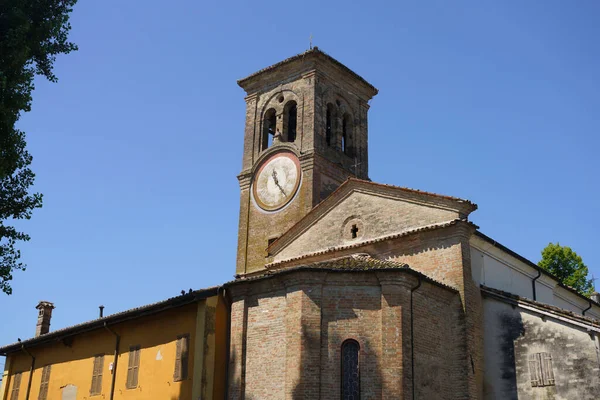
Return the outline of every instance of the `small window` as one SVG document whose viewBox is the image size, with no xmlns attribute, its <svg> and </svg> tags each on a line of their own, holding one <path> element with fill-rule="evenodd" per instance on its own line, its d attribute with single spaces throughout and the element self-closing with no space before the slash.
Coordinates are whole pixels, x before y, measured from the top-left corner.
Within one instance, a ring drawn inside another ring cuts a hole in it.
<svg viewBox="0 0 600 400">
<path fill-rule="evenodd" d="M 297 103 L 294 101 L 289 101 L 284 108 L 284 130 L 283 134 L 286 141 L 289 142 L 294 142 L 296 138 L 297 124 Z"/>
<path fill-rule="evenodd" d="M 341 368 L 342 370 L 342 400 L 360 400 L 360 381 L 359 358 L 359 353 L 360 347 L 357 341 L 349 339 L 343 342 L 341 350 L 342 364 Z"/>
<path fill-rule="evenodd" d="M 129 357 L 127 378 L 126 385 L 126 389 L 133 389 L 138 386 L 139 366 L 140 361 L 141 345 L 131 346 L 129 350 Z"/>
<path fill-rule="evenodd" d="M 181 381 L 187 379 L 188 375 L 189 346 L 189 334 L 178 336 L 176 344 L 176 356 L 174 377 L 174 381 Z"/>
<path fill-rule="evenodd" d="M 18 400 L 20 388 L 22 373 L 20 372 L 15 374 L 14 374 L 12 378 L 13 382 L 12 387 L 10 400 Z"/>
<path fill-rule="evenodd" d="M 327 146 L 335 145 L 334 134 L 334 127 L 335 113 L 334 106 L 330 103 L 328 103 L 326 111 L 326 142 Z"/>
<path fill-rule="evenodd" d="M 263 119 L 263 130 L 261 142 L 261 151 L 265 150 L 272 145 L 273 137 L 276 131 L 276 113 L 275 109 L 271 108 L 265 112 Z"/>
<path fill-rule="evenodd" d="M 40 389 L 38 397 L 38 400 L 46 400 L 47 398 L 48 392 L 48 388 L 50 379 L 51 365 L 47 365 L 43 367 L 41 380 Z"/>
<path fill-rule="evenodd" d="M 345 114 L 342 121 L 342 150 L 347 156 L 354 157 L 354 146 L 352 134 L 352 123 L 351 118 L 349 114 Z"/>
<path fill-rule="evenodd" d="M 529 368 L 531 383 L 531 387 L 537 387 L 554 386 L 555 384 L 551 354 L 544 352 L 542 353 L 533 353 L 529 355 Z"/>
<path fill-rule="evenodd" d="M 102 391 L 102 381 L 104 361 L 104 354 L 96 355 L 94 358 L 91 387 L 90 392 L 90 396 L 100 395 Z"/>
</svg>

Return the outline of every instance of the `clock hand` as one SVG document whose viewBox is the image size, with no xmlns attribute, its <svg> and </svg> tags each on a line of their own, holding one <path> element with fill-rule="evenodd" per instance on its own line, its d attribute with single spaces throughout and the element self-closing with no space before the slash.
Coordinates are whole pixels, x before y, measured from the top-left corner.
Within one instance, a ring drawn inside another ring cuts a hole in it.
<svg viewBox="0 0 600 400">
<path fill-rule="evenodd" d="M 274 169 L 272 174 L 274 181 L 274 182 L 276 185 L 280 190 L 285 197 L 287 197 L 286 193 L 280 185 L 278 180 L 276 171 Z"/>
</svg>

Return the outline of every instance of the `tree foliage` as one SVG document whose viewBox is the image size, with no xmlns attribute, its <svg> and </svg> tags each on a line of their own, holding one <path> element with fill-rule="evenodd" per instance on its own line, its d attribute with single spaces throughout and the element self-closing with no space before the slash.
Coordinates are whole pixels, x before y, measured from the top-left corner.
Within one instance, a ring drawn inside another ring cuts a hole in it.
<svg viewBox="0 0 600 400">
<path fill-rule="evenodd" d="M 542 250 L 542 258 L 538 263 L 538 265 L 560 279 L 562 283 L 575 289 L 584 295 L 589 297 L 594 291 L 594 286 L 593 281 L 587 278 L 588 274 L 588 268 L 583 262 L 582 258 L 569 247 L 558 244 L 550 243 Z"/>
<path fill-rule="evenodd" d="M 29 240 L 29 236 L 13 227 L 15 220 L 31 218 L 33 210 L 42 206 L 42 194 L 28 192 L 34 182 L 35 175 L 30 168 L 32 158 L 26 148 L 25 133 L 15 127 L 21 113 L 30 111 L 35 76 L 40 75 L 55 83 L 57 79 L 52 70 L 57 54 L 65 54 L 77 49 L 75 45 L 67 40 L 70 29 L 69 15 L 77 0 L 1 0 L 0 5 L 0 291 L 9 294 L 13 293 L 10 284 L 14 270 L 24 269 L 25 265 L 19 261 L 20 253 L 16 242 Z"/>
</svg>

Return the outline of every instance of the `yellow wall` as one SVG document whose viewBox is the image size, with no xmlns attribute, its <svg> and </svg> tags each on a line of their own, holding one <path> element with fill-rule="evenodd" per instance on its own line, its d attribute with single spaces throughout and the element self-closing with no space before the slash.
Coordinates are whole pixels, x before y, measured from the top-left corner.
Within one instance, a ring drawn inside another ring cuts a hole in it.
<svg viewBox="0 0 600 400">
<path fill-rule="evenodd" d="M 199 362 L 206 370 L 215 370 L 215 363 L 224 364 L 224 360 L 211 357 L 211 363 L 204 359 L 204 354 L 222 354 L 222 349 L 215 350 L 215 342 L 204 344 L 205 351 L 199 353 L 199 358 L 194 356 L 196 347 L 197 327 L 203 331 L 215 333 L 215 320 L 227 318 L 226 309 L 218 308 L 219 317 L 201 321 L 197 318 L 199 307 L 205 307 L 204 300 L 199 302 L 115 325 L 109 328 L 121 336 L 114 394 L 114 399 L 175 399 L 191 399 L 195 365 Z M 27 349 L 36 357 L 36 361 L 29 400 L 38 399 L 42 370 L 45 365 L 52 364 L 48 394 L 48 400 L 60 400 L 62 396 L 62 388 L 67 385 L 77 385 L 77 399 L 109 399 L 112 375 L 108 367 L 114 360 L 115 336 L 103 328 L 95 331 L 74 336 L 71 343 L 55 343 Z M 190 334 L 188 379 L 180 382 L 174 382 L 173 377 L 175 364 L 177 335 Z M 7 356 L 7 363 L 10 367 L 9 376 L 19 372 L 23 372 L 18 400 L 24 400 L 26 395 L 31 358 L 20 352 Z M 126 389 L 129 346 L 140 345 L 141 349 L 138 385 L 136 389 Z M 90 396 L 94 355 L 105 354 L 104 360 L 101 395 Z M 13 382 L 8 378 L 8 389 L 0 400 L 9 400 Z M 211 304 L 217 304 L 217 296 L 206 300 Z M 213 398 L 211 387 L 210 392 L 202 391 L 209 398 Z M 202 390 L 206 383 L 201 382 Z"/>
</svg>

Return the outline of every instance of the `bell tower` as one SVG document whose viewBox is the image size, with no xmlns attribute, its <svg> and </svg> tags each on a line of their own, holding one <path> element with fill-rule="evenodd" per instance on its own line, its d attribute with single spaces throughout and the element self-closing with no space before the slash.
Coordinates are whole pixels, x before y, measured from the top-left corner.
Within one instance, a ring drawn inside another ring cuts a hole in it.
<svg viewBox="0 0 600 400">
<path fill-rule="evenodd" d="M 266 68 L 237 82 L 247 92 L 242 171 L 238 177 L 241 191 L 237 262 L 236 274 L 241 275 L 251 274 L 264 270 L 269 245 L 290 228 L 349 177 L 355 177 L 368 180 L 368 101 L 379 92 L 372 85 L 338 61 L 316 47 Z"/>
</svg>

